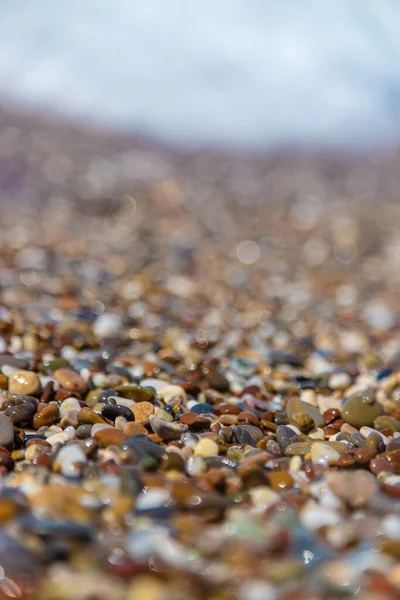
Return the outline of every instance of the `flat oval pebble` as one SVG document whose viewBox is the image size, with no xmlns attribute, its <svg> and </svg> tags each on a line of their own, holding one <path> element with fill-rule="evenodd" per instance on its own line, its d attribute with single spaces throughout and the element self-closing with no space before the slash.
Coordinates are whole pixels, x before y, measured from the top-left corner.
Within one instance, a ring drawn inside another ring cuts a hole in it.
<svg viewBox="0 0 400 600">
<path fill-rule="evenodd" d="M 360 428 L 364 426 L 372 426 L 376 418 L 383 414 L 383 407 L 375 400 L 374 400 L 371 393 L 367 393 L 363 394 L 357 394 L 346 400 L 342 407 L 341 414 L 343 420 L 347 423 L 355 427 Z"/>
<path fill-rule="evenodd" d="M 102 429 L 98 431 L 94 434 L 94 439 L 98 442 L 100 446 L 105 447 L 112 445 L 118 446 L 127 440 L 128 438 L 123 432 L 114 428 L 108 427 Z"/>
<path fill-rule="evenodd" d="M 86 392 L 87 388 L 87 385 L 80 375 L 71 369 L 63 368 L 57 369 L 54 373 L 54 377 L 57 382 L 61 387 L 71 391 L 77 392 L 82 394 Z"/>
<path fill-rule="evenodd" d="M 146 401 L 142 401 L 135 404 L 132 408 L 133 414 L 134 414 L 134 418 L 137 423 L 141 423 L 149 421 L 150 416 L 154 414 L 155 410 L 153 404 Z"/>
<path fill-rule="evenodd" d="M 25 370 L 20 370 L 13 373 L 9 379 L 9 392 L 14 393 L 30 395 L 36 395 L 40 390 L 40 381 L 38 377 L 34 372 Z"/>
<path fill-rule="evenodd" d="M 35 414 L 33 418 L 33 426 L 37 429 L 43 426 L 49 426 L 57 422 L 59 418 L 59 407 L 55 404 L 49 404 Z"/>
<path fill-rule="evenodd" d="M 292 420 L 293 415 L 297 413 L 304 413 L 309 416 L 312 420 L 316 427 L 323 427 L 325 424 L 324 418 L 317 408 L 311 404 L 296 398 L 292 398 L 287 402 L 286 408 L 287 414 L 290 420 Z"/>
</svg>

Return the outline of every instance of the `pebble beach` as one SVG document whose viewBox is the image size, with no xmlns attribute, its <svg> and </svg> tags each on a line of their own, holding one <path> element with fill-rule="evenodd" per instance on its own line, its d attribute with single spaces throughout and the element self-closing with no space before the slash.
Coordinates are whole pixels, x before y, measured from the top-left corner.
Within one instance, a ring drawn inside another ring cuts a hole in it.
<svg viewBox="0 0 400 600">
<path fill-rule="evenodd" d="M 208 151 L 178 150 L 2 108 L 0 116 L 0 597 L 39 600 L 266 600 L 396 599 L 400 597 L 400 251 L 397 155 L 357 156 L 299 151 L 254 157 Z"/>
</svg>

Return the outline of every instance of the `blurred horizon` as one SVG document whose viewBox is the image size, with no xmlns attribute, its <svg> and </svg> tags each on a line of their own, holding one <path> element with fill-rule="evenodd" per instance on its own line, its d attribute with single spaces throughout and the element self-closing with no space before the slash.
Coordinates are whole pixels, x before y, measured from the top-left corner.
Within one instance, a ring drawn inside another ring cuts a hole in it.
<svg viewBox="0 0 400 600">
<path fill-rule="evenodd" d="M 400 140 L 400 39 L 397 34 L 400 17 L 400 6 L 392 0 L 354 0 L 350 3 L 343 0 L 330 4 L 312 0 L 275 2 L 271 0 L 249 0 L 245 3 L 234 0 L 205 0 L 197 11 L 182 0 L 172 0 L 165 4 L 152 0 L 136 5 L 126 0 L 115 3 L 91 0 L 71 0 L 68 5 L 39 0 L 33 4 L 26 0 L 15 4 L 0 7 L 0 102 L 111 128 L 175 144 L 223 147 L 242 150 L 267 150 L 289 145 L 324 146 L 341 149 L 373 149 L 392 145 Z"/>
</svg>

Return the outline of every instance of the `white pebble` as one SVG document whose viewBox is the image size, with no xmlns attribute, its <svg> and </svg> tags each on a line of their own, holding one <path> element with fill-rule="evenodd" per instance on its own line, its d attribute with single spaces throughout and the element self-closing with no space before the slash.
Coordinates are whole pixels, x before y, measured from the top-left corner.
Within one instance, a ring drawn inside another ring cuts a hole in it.
<svg viewBox="0 0 400 600">
<path fill-rule="evenodd" d="M 326 507 L 321 506 L 315 502 L 309 501 L 300 513 L 300 520 L 302 524 L 307 530 L 316 531 L 320 528 L 326 526 L 332 526 L 341 522 L 341 516 L 336 512 Z"/>
<path fill-rule="evenodd" d="M 142 387 L 151 387 L 155 389 L 157 393 L 159 393 L 166 388 L 170 386 L 170 383 L 162 380 L 160 380 L 153 378 L 148 378 L 141 380 L 139 384 Z"/>
<path fill-rule="evenodd" d="M 321 428 L 313 428 L 308 434 L 309 437 L 316 440 L 325 440 L 326 436 L 326 435 L 323 429 Z"/>
<path fill-rule="evenodd" d="M 180 386 L 176 385 L 167 385 L 166 387 L 162 388 L 163 389 L 159 392 L 163 399 L 165 403 L 167 403 L 174 398 L 177 397 L 184 399 L 186 398 L 186 393 L 184 389 Z"/>
<path fill-rule="evenodd" d="M 164 506 L 168 503 L 170 499 L 170 495 L 168 491 L 164 489 L 160 488 L 150 488 L 147 492 L 143 492 L 138 496 L 136 504 L 137 509 L 145 510 L 159 507 Z"/>
<path fill-rule="evenodd" d="M 385 435 L 378 431 L 370 427 L 364 426 L 360 428 L 360 432 L 363 437 L 366 438 L 368 437 L 370 433 L 377 433 L 382 439 L 386 446 L 388 444 L 390 440 Z"/>
<path fill-rule="evenodd" d="M 328 384 L 331 389 L 345 389 L 349 386 L 351 382 L 351 378 L 348 374 L 343 372 L 344 373 L 336 373 L 331 376 L 328 381 Z"/>
<path fill-rule="evenodd" d="M 249 493 L 252 501 L 252 504 L 258 508 L 265 509 L 279 502 L 280 498 L 279 494 L 270 488 L 266 486 L 258 486 L 251 489 Z"/>
<path fill-rule="evenodd" d="M 61 417 L 66 416 L 67 412 L 73 410 L 77 412 L 81 409 L 81 407 L 78 400 L 77 399 L 73 397 L 68 397 L 70 398 L 65 399 L 60 406 L 60 413 Z"/>
<path fill-rule="evenodd" d="M 381 525 L 382 529 L 382 533 L 393 540 L 400 541 L 400 516 L 392 514 L 389 514 L 382 520 Z"/>
<path fill-rule="evenodd" d="M 56 459 L 56 463 L 60 464 L 61 472 L 66 477 L 70 476 L 74 476 L 78 474 L 80 469 L 80 465 L 86 463 L 87 459 L 84 453 L 81 449 L 79 445 L 74 443 L 70 445 L 62 447 L 58 453 Z"/>
<path fill-rule="evenodd" d="M 51 445 L 55 445 L 59 443 L 64 444 L 68 441 L 69 441 L 69 436 L 62 431 L 61 433 L 54 434 L 47 438 L 47 442 Z"/>
<path fill-rule="evenodd" d="M 313 464 L 326 465 L 331 465 L 336 463 L 340 457 L 340 453 L 326 443 L 317 442 L 311 445 L 311 456 Z"/>
<path fill-rule="evenodd" d="M 102 338 L 118 334 L 121 328 L 122 324 L 122 317 L 116 313 L 103 313 L 97 317 L 93 325 L 93 331 L 96 337 Z"/>
<path fill-rule="evenodd" d="M 91 437 L 94 437 L 95 433 L 97 433 L 97 432 L 107 428 L 113 428 L 111 425 L 103 423 L 96 423 L 92 426 L 91 433 Z"/>
</svg>

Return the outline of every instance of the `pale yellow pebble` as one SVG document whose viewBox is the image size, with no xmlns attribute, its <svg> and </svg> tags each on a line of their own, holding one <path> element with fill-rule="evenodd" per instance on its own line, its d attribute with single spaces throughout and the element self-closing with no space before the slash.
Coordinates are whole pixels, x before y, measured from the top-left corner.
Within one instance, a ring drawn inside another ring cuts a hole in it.
<svg viewBox="0 0 400 600">
<path fill-rule="evenodd" d="M 399 588 L 400 588 L 400 564 L 396 564 L 387 576 L 387 578 L 391 584 Z"/>
<path fill-rule="evenodd" d="M 186 397 L 186 393 L 184 389 L 180 386 L 176 385 L 167 385 L 166 387 L 162 389 L 159 393 L 160 395 L 163 399 L 165 403 L 169 403 L 172 399 L 177 398 L 185 399 Z"/>
<path fill-rule="evenodd" d="M 253 505 L 259 508 L 265 509 L 280 501 L 280 495 L 275 491 L 271 488 L 266 486 L 259 486 L 252 488 L 249 492 Z"/>
<path fill-rule="evenodd" d="M 301 396 L 301 400 L 310 404 L 314 406 L 317 406 L 317 399 L 315 391 L 310 389 L 306 389 L 302 392 Z"/>
<path fill-rule="evenodd" d="M 354 427 L 347 423 L 345 423 L 341 426 L 340 431 L 342 432 L 351 434 L 356 433 L 358 433 L 358 430 Z"/>
<path fill-rule="evenodd" d="M 135 577 L 129 587 L 126 600 L 167 600 L 167 593 L 165 589 L 165 585 L 161 581 L 146 575 Z"/>
<path fill-rule="evenodd" d="M 26 370 L 15 371 L 10 377 L 9 380 L 9 392 L 14 393 L 29 395 L 33 395 L 37 394 L 40 390 L 40 381 L 38 377 L 34 372 Z"/>
<path fill-rule="evenodd" d="M 217 444 L 212 440 L 208 438 L 203 438 L 196 445 L 194 450 L 194 454 L 200 456 L 214 456 L 218 455 L 219 450 Z"/>
<path fill-rule="evenodd" d="M 25 459 L 31 462 L 42 452 L 42 450 L 40 446 L 36 444 L 31 444 L 33 445 L 28 446 L 25 451 Z"/>
<path fill-rule="evenodd" d="M 315 428 L 308 432 L 308 436 L 316 440 L 325 440 L 326 436 L 326 435 L 323 429 L 321 428 Z"/>
<path fill-rule="evenodd" d="M 292 456 L 289 463 L 289 472 L 298 472 L 301 470 L 302 466 L 302 461 L 300 457 L 301 456 Z"/>
<path fill-rule="evenodd" d="M 330 465 L 334 464 L 338 461 L 340 457 L 340 453 L 336 451 L 333 447 L 327 444 L 319 442 L 315 442 L 317 443 L 312 444 L 311 451 L 311 459 L 314 464 Z"/>
</svg>

